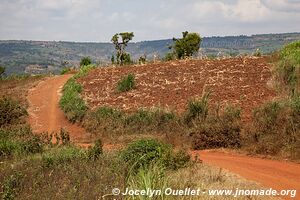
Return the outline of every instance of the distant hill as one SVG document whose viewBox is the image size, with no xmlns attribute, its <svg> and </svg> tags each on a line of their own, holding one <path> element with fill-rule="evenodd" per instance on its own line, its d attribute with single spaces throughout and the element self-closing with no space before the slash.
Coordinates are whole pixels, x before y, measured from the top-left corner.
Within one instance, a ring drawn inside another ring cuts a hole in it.
<svg viewBox="0 0 300 200">
<path fill-rule="evenodd" d="M 42 73 L 51 72 L 58 73 L 62 67 L 78 65 L 81 58 L 85 56 L 90 56 L 95 63 L 102 64 L 109 63 L 111 57 L 114 52 L 114 46 L 110 43 L 93 43 L 42 41 L 16 41 L 10 40 L 6 41 L 2 40 L 0 43 L 0 65 L 5 66 L 7 70 L 7 74 L 18 73 Z M 300 33 L 286 33 L 284 34 L 267 34 L 247 36 L 206 37 L 203 38 L 200 54 L 205 55 L 217 56 L 228 55 L 249 54 L 253 53 L 257 48 L 263 53 L 269 53 L 275 51 L 285 44 L 296 40 L 300 40 Z M 162 59 L 169 50 L 168 48 L 172 43 L 172 39 L 166 39 L 168 40 L 145 41 L 129 44 L 127 51 L 131 53 L 134 59 L 138 59 L 142 55 L 146 55 L 148 60 L 152 60 L 155 54 Z"/>
</svg>

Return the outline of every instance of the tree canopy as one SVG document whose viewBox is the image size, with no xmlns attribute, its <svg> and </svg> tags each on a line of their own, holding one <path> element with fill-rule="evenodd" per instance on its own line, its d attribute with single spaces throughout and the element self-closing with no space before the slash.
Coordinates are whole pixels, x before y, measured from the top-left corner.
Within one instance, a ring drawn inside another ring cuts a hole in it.
<svg viewBox="0 0 300 200">
<path fill-rule="evenodd" d="M 179 39 L 173 38 L 174 44 L 172 47 L 175 55 L 178 59 L 181 59 L 185 57 L 189 57 L 194 55 L 194 54 L 198 52 L 202 40 L 199 34 L 197 33 L 188 33 L 188 31 L 186 31 L 182 33 L 183 37 Z"/>
<path fill-rule="evenodd" d="M 130 55 L 129 53 L 126 53 L 125 49 L 130 41 L 131 41 L 134 36 L 134 33 L 132 32 L 124 32 L 122 33 L 117 33 L 113 36 L 111 40 L 115 46 L 116 52 L 117 50 L 116 56 L 116 60 L 117 64 L 121 64 L 121 65 L 130 63 L 131 62 Z"/>
</svg>

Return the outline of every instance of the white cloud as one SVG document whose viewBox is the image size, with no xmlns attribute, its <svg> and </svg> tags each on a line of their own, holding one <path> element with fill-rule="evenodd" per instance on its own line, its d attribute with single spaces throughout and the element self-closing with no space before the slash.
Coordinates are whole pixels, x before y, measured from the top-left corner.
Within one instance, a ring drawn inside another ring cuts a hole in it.
<svg viewBox="0 0 300 200">
<path fill-rule="evenodd" d="M 127 31 L 135 31 L 135 40 L 170 38 L 181 36 L 181 32 L 185 30 L 198 32 L 202 35 L 232 35 L 277 32 L 281 32 L 300 31 L 300 2 L 295 0 L 188 0 L 184 1 L 178 0 L 154 0 L 150 1 L 132 0 L 116 0 L 112 1 L 108 0 L 1 0 L 0 9 L 0 39 L 20 39 L 53 40 L 96 41 L 109 41 L 111 36 L 116 32 Z"/>
</svg>

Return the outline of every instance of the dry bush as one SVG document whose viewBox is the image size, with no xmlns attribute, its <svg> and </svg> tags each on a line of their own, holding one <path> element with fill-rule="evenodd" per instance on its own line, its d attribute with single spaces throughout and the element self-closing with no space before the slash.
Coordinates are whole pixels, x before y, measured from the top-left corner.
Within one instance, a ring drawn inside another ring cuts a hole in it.
<svg viewBox="0 0 300 200">
<path fill-rule="evenodd" d="M 253 121 L 251 125 L 245 129 L 243 136 L 243 141 L 245 149 L 252 153 L 285 157 L 293 159 L 299 159 L 300 157 L 300 98 L 289 100 L 277 101 L 269 102 L 262 106 L 258 108 L 254 111 Z"/>
<path fill-rule="evenodd" d="M 225 147 L 226 148 L 236 148 L 241 146 L 241 142 L 240 133 L 241 129 L 240 120 L 240 110 L 229 106 L 225 108 L 221 114 L 215 113 L 217 114 L 209 114 L 205 120 L 195 121 L 194 123 L 194 127 L 191 128 L 190 135 L 192 139 L 192 147 L 195 149 L 205 149 Z"/>
</svg>

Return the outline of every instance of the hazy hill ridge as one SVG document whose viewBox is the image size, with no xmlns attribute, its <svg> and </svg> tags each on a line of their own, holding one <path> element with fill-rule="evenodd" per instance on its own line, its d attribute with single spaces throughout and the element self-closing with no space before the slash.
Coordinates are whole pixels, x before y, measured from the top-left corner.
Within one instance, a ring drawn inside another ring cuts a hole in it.
<svg viewBox="0 0 300 200">
<path fill-rule="evenodd" d="M 101 64 L 110 62 L 110 58 L 114 51 L 114 46 L 110 43 L 75 42 L 38 41 L 8 40 L 2 40 L 0 43 L 0 64 L 6 67 L 8 74 L 15 73 L 33 73 L 58 72 L 66 65 L 77 65 L 80 59 L 84 56 L 89 56 L 96 62 Z M 247 53 L 252 53 L 257 49 L 264 53 L 269 53 L 278 49 L 283 45 L 292 41 L 300 40 L 300 33 L 285 33 L 283 34 L 267 34 L 247 36 L 206 37 L 204 37 L 201 46 L 201 53 L 205 55 L 235 55 Z M 146 55 L 149 60 L 153 59 L 154 54 L 161 58 L 169 51 L 168 47 L 173 43 L 171 39 L 165 40 L 145 41 L 128 44 L 128 50 L 136 60 L 140 55 Z"/>
</svg>

